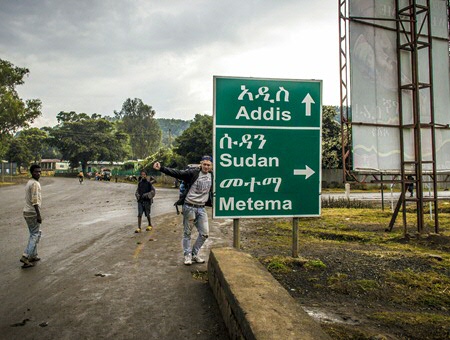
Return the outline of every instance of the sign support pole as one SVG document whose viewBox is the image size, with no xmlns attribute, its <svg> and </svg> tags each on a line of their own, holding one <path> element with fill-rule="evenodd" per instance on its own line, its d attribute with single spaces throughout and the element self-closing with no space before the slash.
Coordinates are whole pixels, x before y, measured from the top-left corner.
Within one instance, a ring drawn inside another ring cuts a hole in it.
<svg viewBox="0 0 450 340">
<path fill-rule="evenodd" d="M 298 232 L 298 220 L 300 220 L 296 217 L 294 217 L 293 220 L 293 224 L 292 243 L 292 257 L 298 257 L 299 253 L 299 249 Z"/>
<path fill-rule="evenodd" d="M 237 249 L 240 249 L 240 232 L 239 223 L 239 219 L 233 219 L 233 247 Z"/>
</svg>

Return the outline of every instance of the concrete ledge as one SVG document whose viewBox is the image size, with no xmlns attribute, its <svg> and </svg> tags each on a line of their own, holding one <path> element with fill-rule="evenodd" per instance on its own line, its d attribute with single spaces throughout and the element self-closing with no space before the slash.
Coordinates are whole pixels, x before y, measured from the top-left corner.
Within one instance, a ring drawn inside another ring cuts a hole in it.
<svg viewBox="0 0 450 340">
<path fill-rule="evenodd" d="M 216 298 L 224 320 L 232 339 L 284 339 L 329 340 L 330 338 L 313 319 L 308 316 L 299 305 L 289 294 L 256 259 L 249 255 L 232 248 L 216 248 L 211 250 L 208 265 L 208 276 L 210 285 Z"/>
</svg>

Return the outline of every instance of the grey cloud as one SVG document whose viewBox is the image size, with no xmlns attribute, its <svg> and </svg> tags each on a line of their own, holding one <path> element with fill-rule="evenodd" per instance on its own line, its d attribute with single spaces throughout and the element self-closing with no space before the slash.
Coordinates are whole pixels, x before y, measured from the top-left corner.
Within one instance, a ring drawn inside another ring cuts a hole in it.
<svg viewBox="0 0 450 340">
<path fill-rule="evenodd" d="M 30 75 L 22 92 L 30 98 L 39 98 L 43 101 L 45 114 L 54 115 L 61 110 L 73 110 L 91 113 L 112 114 L 113 110 L 119 110 L 124 100 L 129 97 L 138 97 L 154 107 L 158 113 L 174 114 L 185 110 L 186 115 L 212 110 L 211 98 L 212 86 L 212 75 L 216 72 L 224 72 L 219 61 L 225 56 L 230 56 L 274 45 L 286 35 L 298 36 L 298 42 L 304 37 L 303 32 L 294 32 L 290 28 L 300 23 L 314 33 L 320 31 L 318 22 L 337 20 L 336 11 L 324 11 L 323 3 L 338 5 L 335 0 L 312 1 L 308 0 L 144 0 L 0 0 L 0 58 L 8 60 L 18 66 L 30 68 Z M 282 62 L 283 51 L 280 51 L 280 59 L 266 60 L 266 64 Z"/>
<path fill-rule="evenodd" d="M 157 53 L 169 49 L 182 53 L 187 50 L 219 40 L 234 42 L 245 38 L 245 27 L 255 22 L 262 23 L 258 29 L 261 35 L 275 20 L 279 25 L 289 18 L 278 12 L 290 5 L 285 1 L 281 7 L 278 1 L 174 1 L 167 2 L 141 1 L 8 1 L 3 0 L 1 18 L 0 47 L 6 49 L 5 43 L 19 50 L 24 43 L 35 49 L 49 50 L 54 48 L 61 53 L 76 56 L 103 51 L 113 54 L 125 50 Z M 256 40 L 261 38 L 255 35 Z M 169 5 L 169 10 L 165 9 Z"/>
</svg>

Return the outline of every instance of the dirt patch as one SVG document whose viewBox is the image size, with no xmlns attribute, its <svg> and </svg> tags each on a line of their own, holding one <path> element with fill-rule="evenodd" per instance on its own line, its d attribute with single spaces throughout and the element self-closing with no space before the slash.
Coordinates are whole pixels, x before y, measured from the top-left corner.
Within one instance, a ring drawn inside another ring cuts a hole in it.
<svg viewBox="0 0 450 340">
<path fill-rule="evenodd" d="M 390 214 L 368 209 L 324 209 L 320 219 L 302 219 L 299 224 L 300 258 L 292 258 L 292 221 L 277 219 L 241 220 L 241 248 L 259 259 L 272 274 L 303 307 L 310 315 L 319 321 L 326 332 L 334 339 L 450 339 L 450 231 L 449 214 L 440 214 L 441 227 L 439 235 L 433 233 L 404 237 L 402 228 L 397 225 L 391 233 L 385 231 Z"/>
</svg>

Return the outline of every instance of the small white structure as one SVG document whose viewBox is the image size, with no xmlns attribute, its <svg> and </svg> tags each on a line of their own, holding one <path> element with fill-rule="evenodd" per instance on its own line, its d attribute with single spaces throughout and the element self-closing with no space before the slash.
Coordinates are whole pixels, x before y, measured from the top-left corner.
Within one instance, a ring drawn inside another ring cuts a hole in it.
<svg viewBox="0 0 450 340">
<path fill-rule="evenodd" d="M 70 167 L 70 165 L 69 161 L 64 161 L 57 159 L 42 159 L 40 163 L 42 171 L 68 171 Z"/>
</svg>

